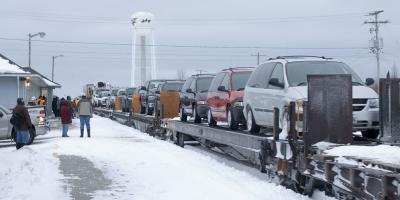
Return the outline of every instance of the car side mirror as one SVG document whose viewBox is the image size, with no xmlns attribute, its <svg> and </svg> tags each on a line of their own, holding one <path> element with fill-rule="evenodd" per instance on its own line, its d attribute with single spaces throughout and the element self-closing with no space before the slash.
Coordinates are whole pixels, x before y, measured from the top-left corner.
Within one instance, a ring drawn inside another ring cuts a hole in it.
<svg viewBox="0 0 400 200">
<path fill-rule="evenodd" d="M 189 88 L 185 91 L 188 93 L 193 93 L 193 90 L 190 88 Z"/>
<path fill-rule="evenodd" d="M 284 84 L 279 82 L 278 78 L 271 78 L 269 82 L 270 85 L 281 88 L 284 88 Z"/>
<path fill-rule="evenodd" d="M 366 78 L 365 84 L 368 86 L 370 86 L 374 84 L 374 79 L 372 78 Z"/>
<path fill-rule="evenodd" d="M 217 90 L 223 92 L 227 92 L 227 88 L 226 90 L 225 86 L 219 86 Z"/>
</svg>

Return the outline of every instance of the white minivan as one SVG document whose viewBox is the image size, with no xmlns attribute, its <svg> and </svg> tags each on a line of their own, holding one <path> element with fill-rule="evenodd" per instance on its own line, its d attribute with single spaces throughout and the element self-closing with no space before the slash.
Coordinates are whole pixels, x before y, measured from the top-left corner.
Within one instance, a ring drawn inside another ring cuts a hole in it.
<svg viewBox="0 0 400 200">
<path fill-rule="evenodd" d="M 364 84 L 359 77 L 349 66 L 342 62 L 322 57 L 304 56 L 288 56 L 286 57 L 279 57 L 271 59 L 257 67 L 250 77 L 247 83 L 243 100 L 244 108 L 243 112 L 247 122 L 247 128 L 249 132 L 258 132 L 261 127 L 273 127 L 273 108 L 276 107 L 281 111 L 280 122 L 281 129 L 284 107 L 292 101 L 298 102 L 307 100 L 307 75 L 312 74 L 352 74 L 353 90 L 353 131 L 361 131 L 363 136 L 369 138 L 377 138 L 379 134 L 379 107 L 378 94 L 368 86 L 373 84 L 373 79 L 368 79 Z"/>
</svg>

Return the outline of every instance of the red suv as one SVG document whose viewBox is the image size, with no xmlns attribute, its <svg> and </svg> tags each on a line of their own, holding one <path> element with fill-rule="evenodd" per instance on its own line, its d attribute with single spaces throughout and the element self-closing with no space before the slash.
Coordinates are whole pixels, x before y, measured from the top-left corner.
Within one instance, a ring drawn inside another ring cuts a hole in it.
<svg viewBox="0 0 400 200">
<path fill-rule="evenodd" d="M 231 68 L 223 70 L 217 74 L 211 83 L 207 96 L 207 102 L 209 109 L 207 115 L 207 120 L 209 125 L 213 126 L 217 125 L 217 122 L 223 122 L 227 123 L 230 128 L 234 130 L 238 128 L 239 124 L 245 125 L 246 121 L 243 114 L 243 103 L 244 89 L 247 82 L 254 68 L 244 67 L 240 67 L 236 68 Z"/>
</svg>

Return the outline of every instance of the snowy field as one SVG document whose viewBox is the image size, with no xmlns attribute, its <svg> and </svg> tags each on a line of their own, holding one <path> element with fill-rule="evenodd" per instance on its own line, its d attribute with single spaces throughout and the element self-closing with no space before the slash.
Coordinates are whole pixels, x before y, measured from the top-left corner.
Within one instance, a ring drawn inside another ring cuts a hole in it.
<svg viewBox="0 0 400 200">
<path fill-rule="evenodd" d="M 168 142 L 158 140 L 129 127 L 124 126 L 105 118 L 95 117 L 92 121 L 92 138 L 79 138 L 79 131 L 76 120 L 69 134 L 71 138 L 61 138 L 60 130 L 54 130 L 44 136 L 38 137 L 34 144 L 17 151 L 10 141 L 0 141 L 0 199 L 59 199 L 124 199 L 147 200 L 175 200 L 236 199 L 240 200 L 277 199 L 310 199 L 292 191 L 268 182 L 264 176 L 249 167 L 238 164 L 196 147 L 180 148 Z M 312 199 L 330 199 L 318 192 Z M 85 182 L 79 174 L 87 176 L 91 178 Z M 64 161 L 70 159 L 70 164 Z M 99 180 L 103 185 L 99 186 Z"/>
</svg>

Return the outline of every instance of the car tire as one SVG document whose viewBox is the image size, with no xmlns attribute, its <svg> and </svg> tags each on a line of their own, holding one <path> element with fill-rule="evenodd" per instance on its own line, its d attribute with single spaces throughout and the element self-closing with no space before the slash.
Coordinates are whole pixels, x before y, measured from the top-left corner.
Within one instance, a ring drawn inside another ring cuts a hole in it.
<svg viewBox="0 0 400 200">
<path fill-rule="evenodd" d="M 251 109 L 249 108 L 247 112 L 247 131 L 250 133 L 259 133 L 260 129 L 260 125 L 259 127 L 256 123 Z"/>
<path fill-rule="evenodd" d="M 213 119 L 211 109 L 209 109 L 207 113 L 207 121 L 209 126 L 216 126 L 217 124 L 217 122 Z"/>
<path fill-rule="evenodd" d="M 379 135 L 380 131 L 379 133 L 379 130 L 372 130 L 374 129 L 370 130 L 372 129 L 369 130 L 361 131 L 363 137 L 369 139 L 377 139 Z"/>
<path fill-rule="evenodd" d="M 197 106 L 193 106 L 193 111 L 192 109 L 194 119 L 194 123 L 201 123 L 201 118 L 198 114 L 197 110 Z"/>
<path fill-rule="evenodd" d="M 187 116 L 185 112 L 184 113 L 184 108 L 180 108 L 180 120 L 183 122 L 187 122 Z"/>
<path fill-rule="evenodd" d="M 233 115 L 232 112 L 233 112 L 231 108 L 228 108 L 227 119 L 228 125 L 231 130 L 237 130 L 239 126 L 239 123 L 235 120 Z"/>
</svg>

